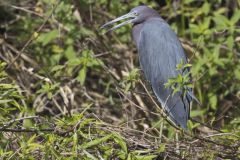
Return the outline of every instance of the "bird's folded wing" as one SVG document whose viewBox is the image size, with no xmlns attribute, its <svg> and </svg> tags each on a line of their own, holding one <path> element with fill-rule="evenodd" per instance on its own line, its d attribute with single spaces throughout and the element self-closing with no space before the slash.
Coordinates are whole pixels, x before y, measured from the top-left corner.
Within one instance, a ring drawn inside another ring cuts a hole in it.
<svg viewBox="0 0 240 160">
<path fill-rule="evenodd" d="M 175 68 L 180 62 L 187 63 L 187 58 L 181 45 L 175 33 L 171 29 L 167 23 L 160 18 L 153 18 L 144 23 L 143 27 L 140 33 L 138 48 L 139 56 L 141 67 L 146 77 L 151 83 L 154 92 L 161 103 L 163 108 L 167 111 L 170 117 L 176 124 L 186 128 L 186 124 L 188 119 L 189 113 L 189 104 L 191 100 L 191 96 L 183 96 L 180 91 L 172 96 L 172 91 L 170 88 L 166 88 L 164 84 L 167 83 L 169 78 L 173 78 L 181 74 L 185 74 L 189 71 L 187 70 L 183 73 Z"/>
</svg>

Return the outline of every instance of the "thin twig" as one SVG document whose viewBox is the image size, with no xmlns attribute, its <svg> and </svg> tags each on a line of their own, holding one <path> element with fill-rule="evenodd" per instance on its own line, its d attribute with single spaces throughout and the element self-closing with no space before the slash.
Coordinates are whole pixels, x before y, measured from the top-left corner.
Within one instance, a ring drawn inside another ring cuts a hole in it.
<svg viewBox="0 0 240 160">
<path fill-rule="evenodd" d="M 4 126 L 0 128 L 0 130 L 6 129 L 7 128 L 13 124 L 13 123 L 27 119 L 29 119 L 40 118 L 37 116 L 27 116 L 29 117 L 24 117 L 16 119 L 14 119 L 9 122 L 5 124 L 2 125 Z"/>
<path fill-rule="evenodd" d="M 28 9 L 21 7 L 13 5 L 10 5 L 10 7 L 14 8 L 14 9 L 23 11 L 28 13 L 33 14 L 42 18 L 44 18 L 44 15 L 38 13 Z"/>
<path fill-rule="evenodd" d="M 6 128 L 1 128 L 0 131 L 3 132 L 35 132 L 33 133 L 41 132 L 52 132 L 56 130 L 52 128 L 42 129 L 20 129 Z"/>
</svg>

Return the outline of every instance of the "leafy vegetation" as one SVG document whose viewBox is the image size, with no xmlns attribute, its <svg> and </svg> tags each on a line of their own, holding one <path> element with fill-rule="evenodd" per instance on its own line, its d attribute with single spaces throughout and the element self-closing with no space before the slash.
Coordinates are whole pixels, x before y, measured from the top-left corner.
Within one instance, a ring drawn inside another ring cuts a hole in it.
<svg viewBox="0 0 240 160">
<path fill-rule="evenodd" d="M 171 159 L 229 159 L 240 158 L 240 89 L 240 42 L 240 2 L 232 0 L 226 1 L 222 0 L 204 1 L 185 0 L 179 1 L 172 0 L 160 1 L 137 0 L 133 1 L 105 0 L 96 1 L 92 0 L 50 0 L 23 1 L 12 0 L 8 1 L 0 1 L 0 129 L 0 159 L 125 159 L 132 160 Z M 180 88 L 173 86 L 177 82 L 181 88 L 187 86 L 193 88 L 196 96 L 200 100 L 201 106 L 193 102 L 189 124 L 189 131 L 183 132 L 176 129 L 166 122 L 148 83 L 144 79 L 140 70 L 136 48 L 131 39 L 130 26 L 120 28 L 113 33 L 103 34 L 99 27 L 107 21 L 128 12 L 132 8 L 140 4 L 144 3 L 156 9 L 178 35 L 189 58 L 191 65 L 178 64 L 177 69 L 191 67 L 193 85 L 184 82 L 190 80 L 189 75 L 169 80 L 168 87 L 172 87 L 177 92 Z"/>
</svg>

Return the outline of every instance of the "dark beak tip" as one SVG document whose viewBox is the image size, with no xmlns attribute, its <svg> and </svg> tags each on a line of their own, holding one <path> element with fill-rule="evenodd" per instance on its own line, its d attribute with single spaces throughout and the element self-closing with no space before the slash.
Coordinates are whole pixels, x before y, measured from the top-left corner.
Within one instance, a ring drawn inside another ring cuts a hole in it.
<svg viewBox="0 0 240 160">
<path fill-rule="evenodd" d="M 108 28 L 109 25 L 107 24 L 103 24 L 105 25 L 100 26 L 100 29 L 104 29 Z"/>
</svg>

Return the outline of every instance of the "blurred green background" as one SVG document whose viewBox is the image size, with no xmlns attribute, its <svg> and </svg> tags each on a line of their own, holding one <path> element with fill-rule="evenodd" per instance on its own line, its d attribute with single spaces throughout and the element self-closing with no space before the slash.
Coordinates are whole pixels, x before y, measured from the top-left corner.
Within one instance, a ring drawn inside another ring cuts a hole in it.
<svg viewBox="0 0 240 160">
<path fill-rule="evenodd" d="M 209 0 L 157 0 L 153 1 L 147 0 L 51 0 L 22 0 L 12 0 L 6 1 L 0 0 L 0 127 L 0 153 L 1 159 L 127 159 L 195 159 L 212 159 L 221 158 L 226 159 L 239 158 L 240 150 L 240 59 L 240 0 Z M 189 134 L 183 133 L 176 130 L 163 119 L 158 108 L 152 101 L 149 94 L 155 99 L 149 84 L 145 81 L 139 66 L 137 51 L 131 37 L 131 25 L 119 29 L 114 32 L 105 34 L 99 27 L 104 23 L 128 12 L 139 4 L 145 4 L 157 10 L 163 18 L 167 21 L 178 36 L 192 65 L 191 69 L 195 95 L 200 101 L 202 105 L 193 103 L 190 116 L 201 123 L 189 121 Z M 144 87 L 142 81 L 149 91 L 147 93 Z M 178 142 L 175 137 L 178 131 Z"/>
</svg>

